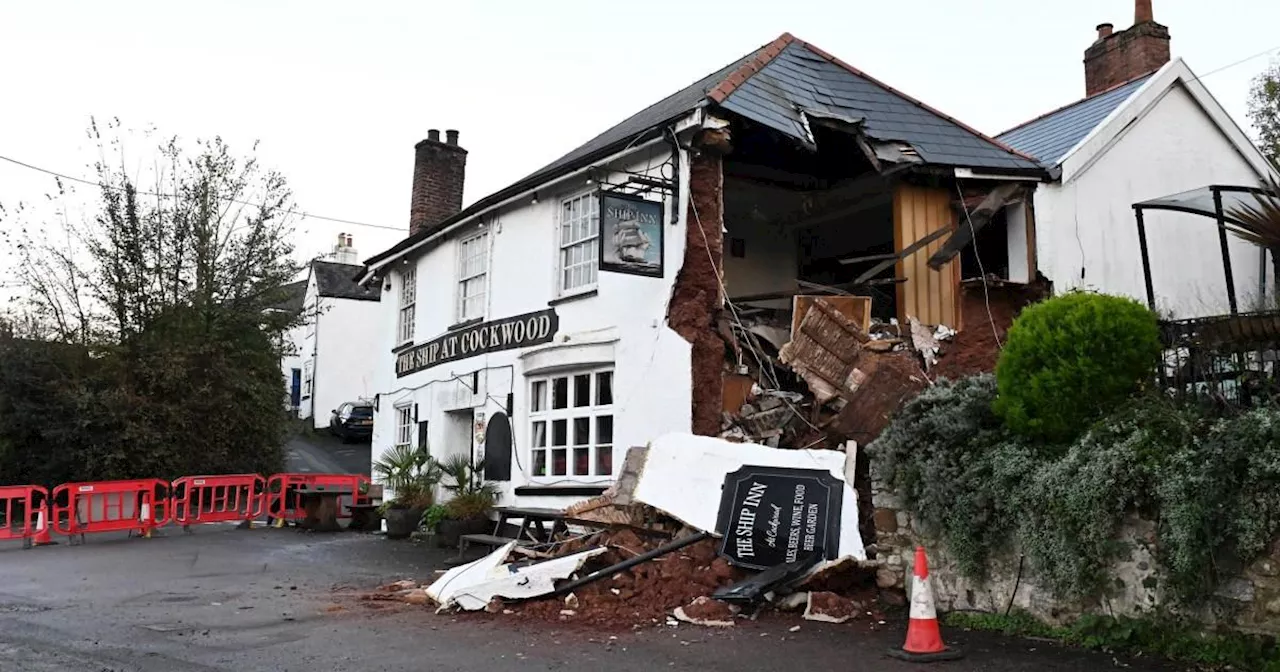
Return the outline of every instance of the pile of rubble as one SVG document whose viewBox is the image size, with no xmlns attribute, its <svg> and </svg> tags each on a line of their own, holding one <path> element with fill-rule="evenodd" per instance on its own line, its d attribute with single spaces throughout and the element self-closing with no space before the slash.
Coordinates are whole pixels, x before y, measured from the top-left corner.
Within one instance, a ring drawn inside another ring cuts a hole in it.
<svg viewBox="0 0 1280 672">
<path fill-rule="evenodd" d="M 736 332 L 733 347 L 742 363 L 727 371 L 721 439 L 789 448 L 836 447 L 850 440 L 866 443 L 879 434 L 896 408 L 928 385 L 946 345 L 957 333 L 945 325 L 930 328 L 911 317 L 905 326 L 896 320 L 881 322 L 870 318 L 870 298 L 847 296 L 813 297 L 799 296 L 791 313 L 758 313 L 743 322 L 746 326 Z M 789 332 L 775 323 L 784 317 L 792 320 Z M 780 343 L 783 333 L 790 339 Z"/>
<path fill-rule="evenodd" d="M 843 623 L 860 617 L 881 620 L 885 617 L 878 607 L 873 564 L 848 561 L 825 572 L 812 573 L 788 588 L 765 592 L 757 602 L 728 602 L 712 597 L 751 577 L 751 573 L 734 567 L 718 554 L 715 539 L 705 538 L 679 550 L 620 571 L 566 593 L 515 599 L 493 596 L 483 605 L 484 612 L 511 617 L 605 629 L 675 626 L 680 622 L 709 627 L 732 627 L 740 619 L 753 619 L 763 609 L 800 612 L 806 620 Z M 607 548 L 581 565 L 575 573 L 586 576 L 659 548 L 671 539 L 644 536 L 631 528 L 601 531 L 558 546 L 555 557 L 562 558 L 581 554 L 586 549 Z M 360 599 L 375 601 L 389 600 L 415 605 L 435 606 L 441 610 L 464 609 L 459 603 L 439 603 L 442 577 L 429 585 L 407 580 L 390 583 Z M 519 564 L 519 556 L 507 558 Z"/>
<path fill-rule="evenodd" d="M 689 623 L 727 627 L 764 609 L 802 609 L 807 619 L 843 622 L 875 609 L 877 562 L 867 560 L 858 528 L 858 502 L 849 480 L 854 466 L 846 453 L 826 450 L 789 450 L 674 433 L 629 451 L 616 484 L 602 496 L 569 508 L 565 514 L 578 528 L 578 536 L 539 546 L 511 542 L 482 559 L 445 572 L 428 586 L 402 581 L 365 598 L 434 605 L 441 610 L 480 611 L 517 617 L 611 628 Z M 769 501 L 798 502 L 794 519 L 775 514 L 774 525 L 784 528 L 760 544 L 791 546 L 796 552 L 787 560 L 751 566 L 717 529 L 728 525 L 721 494 L 736 477 L 755 486 L 746 503 L 767 511 Z M 801 473 L 807 487 L 780 486 L 773 501 L 766 499 L 769 484 L 757 474 Z M 809 553 L 801 553 L 801 531 L 808 521 Z M 788 524 L 796 533 L 787 541 Z"/>
<path fill-rule="evenodd" d="M 449 570 L 426 587 L 409 582 L 393 583 L 371 598 L 435 605 L 439 610 L 482 611 L 514 617 L 614 628 L 687 623 L 726 628 L 765 609 L 801 611 L 806 619 L 841 623 L 864 615 L 878 618 L 877 560 L 868 558 L 860 530 L 871 527 L 866 467 L 859 468 L 857 445 L 874 439 L 902 403 L 926 387 L 956 332 L 944 326 L 929 328 L 910 318 L 906 324 L 870 320 L 870 299 L 847 296 L 799 297 L 790 313 L 759 311 L 717 329 L 737 358 L 725 371 L 723 423 L 719 438 L 671 434 L 628 452 L 616 483 L 603 495 L 568 508 L 565 513 L 579 533 L 573 538 L 533 547 L 514 541 L 475 562 Z"/>
</svg>

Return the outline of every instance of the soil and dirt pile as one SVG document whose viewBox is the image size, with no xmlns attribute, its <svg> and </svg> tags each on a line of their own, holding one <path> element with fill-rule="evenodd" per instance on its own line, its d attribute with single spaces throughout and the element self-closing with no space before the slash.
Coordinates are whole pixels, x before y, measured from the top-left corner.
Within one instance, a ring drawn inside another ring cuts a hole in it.
<svg viewBox="0 0 1280 672">
<path fill-rule="evenodd" d="M 560 622 L 567 621 L 584 624 L 629 627 L 633 625 L 663 622 L 676 608 L 689 605 L 700 597 L 708 597 L 717 589 L 747 577 L 746 573 L 731 566 L 716 553 L 716 540 L 706 539 L 669 554 L 654 559 L 582 587 L 574 591 L 576 606 L 570 610 L 563 599 L 537 599 L 505 606 L 521 617 Z M 629 529 L 602 532 L 564 545 L 556 555 L 564 555 L 602 546 L 608 548 L 607 552 L 590 560 L 580 573 L 584 575 L 656 549 L 671 540 L 663 537 L 648 537 Z"/>
</svg>

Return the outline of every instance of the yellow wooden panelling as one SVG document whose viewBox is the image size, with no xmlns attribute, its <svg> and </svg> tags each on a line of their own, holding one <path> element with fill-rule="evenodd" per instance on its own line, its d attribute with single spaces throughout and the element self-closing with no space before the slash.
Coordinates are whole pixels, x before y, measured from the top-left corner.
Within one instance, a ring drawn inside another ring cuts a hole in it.
<svg viewBox="0 0 1280 672">
<path fill-rule="evenodd" d="M 911 315 L 927 325 L 943 324 L 957 329 L 961 328 L 959 303 L 960 263 L 959 254 L 937 271 L 928 267 L 928 259 L 945 244 L 947 236 L 943 236 L 897 263 L 897 277 L 906 278 L 906 282 L 897 285 L 898 319 L 904 322 Z M 955 224 L 948 191 L 942 188 L 922 187 L 903 183 L 896 186 L 894 198 L 894 234 L 895 250 L 900 251 L 938 229 L 953 229 Z"/>
</svg>

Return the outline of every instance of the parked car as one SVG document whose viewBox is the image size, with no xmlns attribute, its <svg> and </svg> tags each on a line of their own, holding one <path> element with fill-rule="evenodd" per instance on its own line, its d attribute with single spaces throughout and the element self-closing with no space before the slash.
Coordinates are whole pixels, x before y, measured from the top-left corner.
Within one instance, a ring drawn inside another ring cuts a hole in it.
<svg viewBox="0 0 1280 672">
<path fill-rule="evenodd" d="M 359 440 L 364 441 L 371 440 L 373 425 L 373 405 L 368 402 L 347 402 L 333 410 L 329 424 L 329 433 L 341 439 L 345 443 Z"/>
</svg>

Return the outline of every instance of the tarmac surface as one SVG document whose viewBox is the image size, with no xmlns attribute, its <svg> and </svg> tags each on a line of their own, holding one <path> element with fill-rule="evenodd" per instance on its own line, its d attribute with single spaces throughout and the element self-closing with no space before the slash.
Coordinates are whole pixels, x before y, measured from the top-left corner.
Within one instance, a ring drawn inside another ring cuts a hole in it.
<svg viewBox="0 0 1280 672">
<path fill-rule="evenodd" d="M 345 444 L 335 437 L 328 434 L 326 429 L 313 432 L 301 432 L 290 436 L 285 445 L 286 471 L 293 473 L 360 473 L 369 475 L 371 467 L 371 445 L 368 441 Z"/>
<path fill-rule="evenodd" d="M 240 530 L 212 524 L 185 535 L 176 527 L 163 528 L 155 539 L 91 536 L 85 545 L 28 549 L 0 545 L 0 670 L 19 672 L 66 670 L 100 672 L 318 671 L 341 670 L 564 670 L 634 672 L 666 669 L 704 672 L 766 670 L 900 671 L 929 669 L 885 658 L 885 650 L 901 645 L 904 623 L 831 625 L 802 621 L 796 616 L 777 616 L 723 630 L 664 625 L 607 633 L 564 624 L 527 623 L 504 615 L 436 615 L 428 608 L 358 599 L 380 584 L 405 577 L 428 581 L 449 552 L 360 533 L 308 534 L 291 529 Z M 965 649 L 967 658 L 938 668 L 959 671 L 1173 669 L 1149 661 L 1117 660 L 1107 655 L 1071 650 L 1050 643 L 947 630 L 947 642 Z"/>
</svg>

